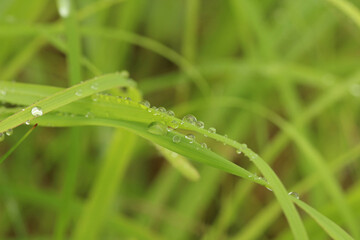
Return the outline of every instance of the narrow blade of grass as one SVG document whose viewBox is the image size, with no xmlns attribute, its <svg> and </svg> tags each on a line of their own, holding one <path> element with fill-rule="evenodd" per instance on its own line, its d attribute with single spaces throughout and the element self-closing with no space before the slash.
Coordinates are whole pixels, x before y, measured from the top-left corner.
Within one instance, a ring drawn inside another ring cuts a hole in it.
<svg viewBox="0 0 360 240">
<path fill-rule="evenodd" d="M 31 133 L 37 126 L 37 124 L 35 124 L 32 128 L 25 133 L 24 136 L 22 136 L 20 140 L 16 142 L 17 143 L 13 145 L 0 159 L 0 164 L 6 160 L 16 149 Z"/>
<path fill-rule="evenodd" d="M 64 90 L 46 98 L 39 101 L 34 104 L 27 107 L 22 111 L 15 114 L 0 122 L 0 132 L 4 132 L 8 129 L 14 128 L 28 120 L 31 120 L 35 118 L 32 114 L 31 111 L 33 107 L 38 107 L 42 109 L 42 114 L 45 114 L 53 110 L 70 103 L 83 98 L 102 91 L 116 87 L 123 86 L 134 86 L 134 82 L 129 80 L 127 77 L 120 74 L 109 74 L 101 77 L 86 81 Z M 0 86 L 5 92 L 9 89 L 4 89 L 3 86 L 4 82 L 0 82 Z"/>
</svg>

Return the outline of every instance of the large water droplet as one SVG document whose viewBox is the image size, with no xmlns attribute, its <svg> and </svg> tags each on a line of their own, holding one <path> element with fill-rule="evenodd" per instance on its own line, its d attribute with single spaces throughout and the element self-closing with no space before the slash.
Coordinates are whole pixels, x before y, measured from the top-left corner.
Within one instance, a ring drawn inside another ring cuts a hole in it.
<svg viewBox="0 0 360 240">
<path fill-rule="evenodd" d="M 31 111 L 31 113 L 34 117 L 38 117 L 43 115 L 43 112 L 41 108 L 39 107 L 33 107 Z"/>
<path fill-rule="evenodd" d="M 195 136 L 192 134 L 188 134 L 184 137 L 189 140 L 190 143 L 193 143 L 195 139 Z"/>
<path fill-rule="evenodd" d="M 299 194 L 296 192 L 289 192 L 288 195 L 290 195 L 296 198 L 297 199 L 299 199 Z"/>
<path fill-rule="evenodd" d="M 13 129 L 8 129 L 6 132 L 6 134 L 7 136 L 11 136 L 13 133 Z"/>
<path fill-rule="evenodd" d="M 167 130 L 167 126 L 165 124 L 158 122 L 153 122 L 149 124 L 148 127 L 147 131 L 153 134 L 158 135 L 162 135 L 162 136 L 166 135 L 168 131 Z"/>
<path fill-rule="evenodd" d="M 179 135 L 175 135 L 174 137 L 173 135 L 172 141 L 175 143 L 179 143 L 181 141 L 181 137 Z"/>
<path fill-rule="evenodd" d="M 211 126 L 208 130 L 209 133 L 216 133 L 216 129 L 212 127 Z"/>
<path fill-rule="evenodd" d="M 236 152 L 237 154 L 241 154 L 242 153 L 241 149 L 237 149 Z"/>
<path fill-rule="evenodd" d="M 184 122 L 187 122 L 194 125 L 197 121 L 196 117 L 190 114 L 189 114 L 183 117 L 183 119 Z"/>
<path fill-rule="evenodd" d="M 27 125 L 30 125 L 30 120 L 28 120 L 24 123 Z"/>
<path fill-rule="evenodd" d="M 5 138 L 5 134 L 4 133 L 0 133 L 0 141 L 1 143 L 4 139 Z"/>
</svg>

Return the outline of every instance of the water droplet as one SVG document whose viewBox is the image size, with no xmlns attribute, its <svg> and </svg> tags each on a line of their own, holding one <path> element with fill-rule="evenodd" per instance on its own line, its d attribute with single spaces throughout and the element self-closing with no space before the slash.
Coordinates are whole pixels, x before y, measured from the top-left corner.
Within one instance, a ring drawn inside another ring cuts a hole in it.
<svg viewBox="0 0 360 240">
<path fill-rule="evenodd" d="M 150 108 L 150 106 L 151 106 L 149 101 L 145 100 L 143 101 L 141 101 L 140 104 L 148 108 Z"/>
<path fill-rule="evenodd" d="M 170 128 L 171 127 L 175 129 L 177 129 L 179 126 L 179 122 L 176 120 L 172 120 L 170 124 Z"/>
<path fill-rule="evenodd" d="M 237 149 L 236 152 L 237 154 L 241 154 L 242 153 L 241 149 Z"/>
<path fill-rule="evenodd" d="M 176 158 L 180 155 L 179 154 L 175 152 L 171 152 L 171 156 L 174 158 Z"/>
<path fill-rule="evenodd" d="M 24 123 L 27 125 L 30 125 L 30 120 L 28 120 Z"/>
<path fill-rule="evenodd" d="M 169 116 L 175 116 L 175 115 L 174 111 L 170 110 L 168 110 L 167 113 Z"/>
<path fill-rule="evenodd" d="M 215 134 L 216 133 L 216 129 L 212 127 L 211 126 L 208 130 L 209 133 L 214 133 Z"/>
<path fill-rule="evenodd" d="M 162 136 L 166 135 L 168 131 L 167 130 L 167 126 L 162 123 L 158 122 L 153 122 L 149 124 L 148 127 L 147 131 L 153 134 L 158 135 L 162 135 Z"/>
<path fill-rule="evenodd" d="M 80 89 L 76 91 L 75 94 L 75 95 L 80 97 L 81 95 L 82 97 L 83 91 Z"/>
<path fill-rule="evenodd" d="M 266 186 L 267 189 L 272 192 L 273 190 L 270 188 Z"/>
<path fill-rule="evenodd" d="M 206 143 L 202 143 L 201 146 L 202 148 L 207 149 L 207 144 Z"/>
<path fill-rule="evenodd" d="M 8 129 L 6 132 L 6 134 L 7 136 L 11 136 L 13 133 L 13 129 Z"/>
<path fill-rule="evenodd" d="M 91 89 L 96 90 L 98 89 L 99 85 L 98 83 L 94 83 L 91 85 Z"/>
<path fill-rule="evenodd" d="M 162 113 L 166 113 L 166 109 L 163 107 L 159 107 L 157 110 Z"/>
<path fill-rule="evenodd" d="M 175 135 L 174 137 L 173 135 L 172 141 L 175 143 L 179 143 L 181 141 L 181 137 L 179 135 Z"/>
<path fill-rule="evenodd" d="M 184 122 L 187 122 L 194 125 L 197 121 L 196 117 L 190 114 L 189 114 L 183 117 L 183 119 Z"/>
<path fill-rule="evenodd" d="M 204 128 L 204 122 L 200 121 L 197 121 L 195 125 L 200 128 L 202 128 L 200 129 Z"/>
<path fill-rule="evenodd" d="M 184 137 L 189 140 L 190 143 L 193 143 L 195 139 L 195 136 L 192 134 L 188 134 Z"/>
<path fill-rule="evenodd" d="M 31 113 L 34 117 L 38 117 L 43 115 L 43 112 L 41 108 L 39 107 L 33 107 L 31 111 Z"/>
<path fill-rule="evenodd" d="M 151 112 L 152 111 L 154 116 L 157 116 L 161 114 L 158 112 L 158 108 L 156 106 L 152 106 L 151 108 Z M 150 112 L 150 109 L 149 110 Z"/>
<path fill-rule="evenodd" d="M 70 10 L 70 1 L 61 1 L 61 4 L 59 4 L 59 13 L 61 17 L 65 18 L 69 16 Z"/>
<path fill-rule="evenodd" d="M 87 112 L 85 116 L 87 118 L 94 118 L 95 117 L 93 113 L 91 112 Z"/>
<path fill-rule="evenodd" d="M 5 134 L 4 133 L 0 133 L 0 141 L 1 143 L 4 139 L 5 138 Z"/>
<path fill-rule="evenodd" d="M 268 183 L 267 179 L 264 177 L 259 177 L 259 180 L 261 180 L 267 183 Z"/>
<path fill-rule="evenodd" d="M 119 73 L 122 77 L 127 78 L 129 78 L 129 74 L 130 75 L 128 71 L 123 71 Z"/>
<path fill-rule="evenodd" d="M 289 192 L 288 195 L 290 195 L 296 198 L 297 199 L 299 199 L 299 194 L 296 192 Z"/>
<path fill-rule="evenodd" d="M 98 101 L 100 96 L 97 92 L 97 94 L 95 94 L 91 96 L 92 100 L 96 102 L 97 101 Z"/>
</svg>

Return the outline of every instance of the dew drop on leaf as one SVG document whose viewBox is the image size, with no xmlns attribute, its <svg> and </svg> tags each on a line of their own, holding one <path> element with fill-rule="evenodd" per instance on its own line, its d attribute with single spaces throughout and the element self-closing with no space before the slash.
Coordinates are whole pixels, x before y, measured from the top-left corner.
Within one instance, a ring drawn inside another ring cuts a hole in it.
<svg viewBox="0 0 360 240">
<path fill-rule="evenodd" d="M 194 125 L 197 121 L 196 117 L 191 114 L 189 114 L 183 117 L 183 121 Z"/>
<path fill-rule="evenodd" d="M 184 137 L 189 140 L 190 143 L 193 143 L 195 139 L 195 136 L 192 134 L 188 134 Z"/>
<path fill-rule="evenodd" d="M 172 110 L 168 110 L 167 113 L 169 116 L 175 116 L 175 114 Z"/>
<path fill-rule="evenodd" d="M 174 137 L 173 135 L 172 141 L 175 143 L 179 143 L 181 141 L 181 137 L 179 135 L 175 135 Z"/>
<path fill-rule="evenodd" d="M 7 136 L 11 136 L 13 133 L 13 129 L 8 129 L 6 132 L 6 134 Z"/>
<path fill-rule="evenodd" d="M 5 134 L 4 133 L 0 133 L 0 141 L 1 143 L 4 139 L 5 138 Z"/>
<path fill-rule="evenodd" d="M 159 107 L 157 110 L 162 113 L 166 113 L 166 109 L 163 107 Z"/>
<path fill-rule="evenodd" d="M 91 96 L 91 97 L 94 102 L 98 101 L 99 99 L 99 94 L 98 93 Z"/>
<path fill-rule="evenodd" d="M 167 132 L 167 126 L 165 124 L 158 122 L 151 122 L 148 126 L 147 131 L 155 135 L 159 135 L 163 136 L 167 134 L 168 130 Z"/>
<path fill-rule="evenodd" d="M 204 122 L 201 121 L 197 121 L 195 124 L 196 126 L 202 129 L 203 127 L 204 129 Z"/>
<path fill-rule="evenodd" d="M 128 71 L 123 71 L 119 73 L 120 75 L 121 76 L 125 78 L 129 78 L 129 74 L 130 75 Z"/>
<path fill-rule="evenodd" d="M 209 133 L 216 133 L 216 129 L 212 127 L 211 126 L 208 130 Z"/>
<path fill-rule="evenodd" d="M 94 118 L 95 117 L 93 113 L 91 112 L 87 112 L 85 116 L 87 118 Z"/>
<path fill-rule="evenodd" d="M 75 95 L 80 97 L 81 95 L 82 97 L 83 91 L 80 89 L 76 91 L 75 94 Z"/>
<path fill-rule="evenodd" d="M 99 86 L 98 83 L 94 83 L 91 85 L 91 89 L 96 90 L 97 90 Z"/>
<path fill-rule="evenodd" d="M 138 103 L 148 108 L 150 108 L 150 102 L 146 100 L 142 101 Z"/>
<path fill-rule="evenodd" d="M 172 120 L 170 124 L 170 128 L 171 127 L 175 129 L 177 129 L 179 126 L 179 122 L 176 120 Z"/>
<path fill-rule="evenodd" d="M 39 107 L 33 107 L 31 111 L 31 113 L 34 117 L 38 117 L 43 115 L 43 112 L 41 108 Z"/>
<path fill-rule="evenodd" d="M 297 199 L 299 199 L 299 194 L 296 192 L 289 192 L 288 195 L 295 197 Z"/>
</svg>

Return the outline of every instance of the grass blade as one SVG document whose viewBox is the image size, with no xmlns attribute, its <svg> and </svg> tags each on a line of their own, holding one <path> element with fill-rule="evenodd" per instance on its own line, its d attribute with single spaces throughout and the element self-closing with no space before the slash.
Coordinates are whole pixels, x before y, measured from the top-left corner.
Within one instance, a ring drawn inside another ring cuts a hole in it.
<svg viewBox="0 0 360 240">
<path fill-rule="evenodd" d="M 31 111 L 33 107 L 40 107 L 42 110 L 42 114 L 45 114 L 51 111 L 70 103 L 86 97 L 96 93 L 110 89 L 115 87 L 124 86 L 134 86 L 134 82 L 130 81 L 125 74 L 109 74 L 101 77 L 86 81 L 64 90 L 46 98 L 39 101 L 34 104 L 27 107 L 22 111 L 15 114 L 0 122 L 0 132 L 4 132 L 8 129 L 14 128 L 28 120 L 31 120 L 35 118 L 32 114 Z M 12 90 L 2 87 L 7 83 L 1 82 L 0 87 L 5 92 Z"/>
<path fill-rule="evenodd" d="M 6 160 L 16 149 L 31 133 L 37 126 L 37 124 L 35 124 L 32 128 L 25 133 L 24 136 L 22 136 L 20 140 L 16 142 L 16 144 L 11 147 L 0 159 L 0 164 Z M 2 134 L 4 134 L 3 132 Z"/>
<path fill-rule="evenodd" d="M 324 228 L 324 229 L 330 236 L 336 240 L 352 240 L 353 238 L 336 224 L 332 221 L 323 215 L 321 214 L 313 208 L 301 201 L 296 199 L 292 200 L 301 208 L 311 216 L 320 226 Z"/>
</svg>

